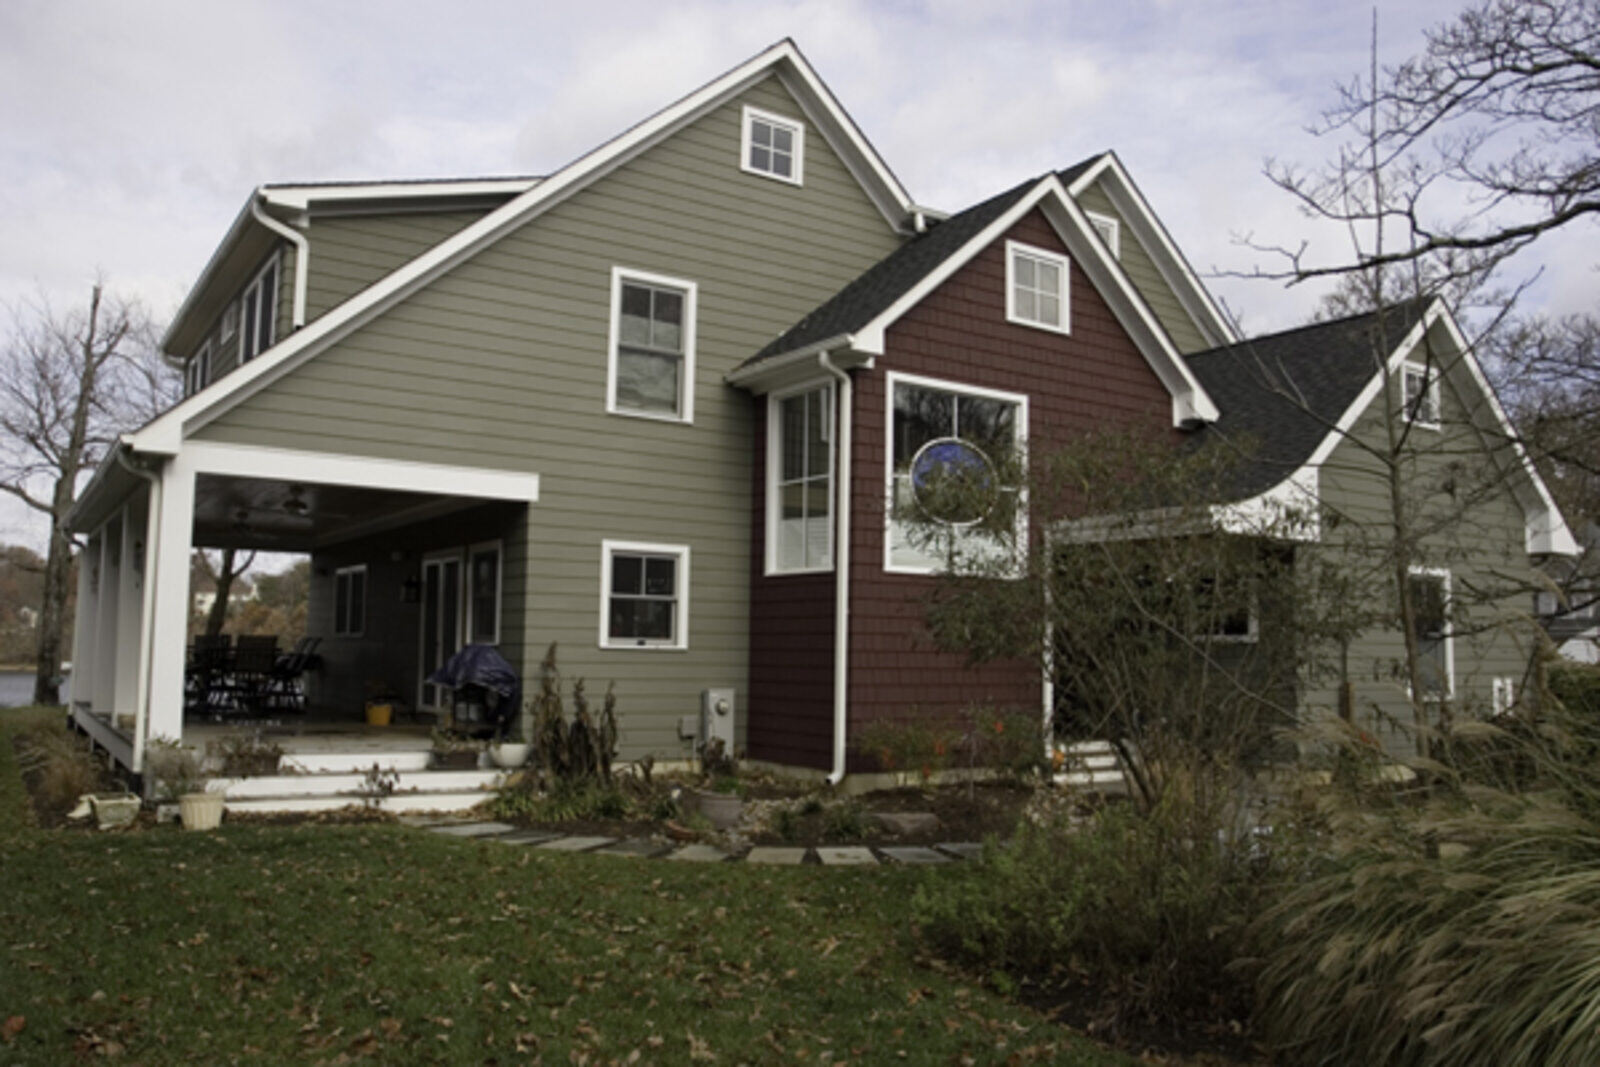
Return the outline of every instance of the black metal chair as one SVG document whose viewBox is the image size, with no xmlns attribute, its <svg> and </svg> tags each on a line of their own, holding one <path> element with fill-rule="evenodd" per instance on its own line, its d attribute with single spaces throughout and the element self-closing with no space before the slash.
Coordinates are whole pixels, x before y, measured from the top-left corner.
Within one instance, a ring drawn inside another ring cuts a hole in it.
<svg viewBox="0 0 1600 1067">
<path fill-rule="evenodd" d="M 321 637 L 302 637 L 295 645 L 291 651 L 278 657 L 266 681 L 262 696 L 263 705 L 266 710 L 301 712 L 306 711 L 306 698 L 303 685 L 303 676 L 321 641 Z"/>
<path fill-rule="evenodd" d="M 195 715 L 220 714 L 226 703 L 228 680 L 233 658 L 232 636 L 227 634 L 213 635 L 200 634 L 195 637 L 186 670 L 185 687 L 185 711 Z"/>
<path fill-rule="evenodd" d="M 249 717 L 262 711 L 270 679 L 278 659 L 277 637 L 273 635 L 238 635 L 227 686 L 230 710 L 233 714 Z"/>
</svg>

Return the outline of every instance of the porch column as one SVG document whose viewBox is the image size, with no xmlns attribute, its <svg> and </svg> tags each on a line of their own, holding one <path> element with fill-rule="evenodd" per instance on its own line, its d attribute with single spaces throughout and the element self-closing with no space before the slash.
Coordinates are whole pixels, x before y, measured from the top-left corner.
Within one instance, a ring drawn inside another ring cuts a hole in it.
<svg viewBox="0 0 1600 1067">
<path fill-rule="evenodd" d="M 146 527 L 144 510 L 138 498 L 124 505 L 121 511 L 121 529 L 115 638 L 114 698 L 110 710 L 115 714 L 136 715 L 139 671 L 139 638 L 142 625 L 143 552 Z"/>
<path fill-rule="evenodd" d="M 73 664 L 71 690 L 73 703 L 92 708 L 95 671 L 95 654 L 99 607 L 98 574 L 101 549 L 101 533 L 97 531 L 89 537 L 79 555 L 78 563 L 77 592 L 72 659 Z"/>
<path fill-rule="evenodd" d="M 165 462 L 149 509 L 147 558 L 155 564 L 147 569 L 144 592 L 150 606 L 150 625 L 139 644 L 147 650 L 148 676 L 139 713 L 146 725 L 141 737 L 181 739 L 183 721 L 185 656 L 189 610 L 190 555 L 192 549 L 195 482 L 194 461 L 181 453 Z"/>
<path fill-rule="evenodd" d="M 102 528 L 101 543 L 96 647 L 104 652 L 96 658 L 91 694 L 93 712 L 114 713 L 117 654 L 116 626 L 119 616 L 120 572 L 122 532 L 120 516 L 108 521 Z"/>
</svg>

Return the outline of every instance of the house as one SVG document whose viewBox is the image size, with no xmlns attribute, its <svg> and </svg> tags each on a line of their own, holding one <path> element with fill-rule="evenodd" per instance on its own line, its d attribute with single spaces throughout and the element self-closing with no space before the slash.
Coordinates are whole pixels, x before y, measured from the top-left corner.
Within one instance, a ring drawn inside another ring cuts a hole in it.
<svg viewBox="0 0 1600 1067">
<path fill-rule="evenodd" d="M 185 367 L 186 398 L 113 449 L 70 516 L 87 545 L 80 574 L 74 717 L 134 769 L 151 739 L 182 737 L 189 551 L 198 545 L 308 552 L 313 560 L 309 632 L 323 638 L 313 701 L 329 715 L 355 717 L 370 686 L 396 687 L 424 710 L 448 705 L 427 675 L 463 643 L 492 643 L 526 676 L 554 641 L 566 675 L 617 683 L 622 758 L 688 756 L 703 704 L 730 710 L 736 745 L 753 760 L 840 778 L 865 767 L 851 752 L 851 732 L 877 718 L 942 712 L 979 700 L 1044 709 L 1050 682 L 1027 663 L 973 667 L 919 638 L 918 605 L 939 565 L 937 549 L 908 536 L 899 512 L 926 446 L 1022 455 L 1111 423 L 1176 442 L 1230 430 L 1230 400 L 1249 394 L 1221 368 L 1242 344 L 1114 154 L 1102 153 L 948 216 L 916 204 L 792 42 L 782 41 L 551 175 L 442 181 L 263 185 L 252 193 L 167 332 L 163 350 Z M 1527 552 L 1562 551 L 1565 528 L 1529 467 L 1509 508 L 1528 527 Z M 1336 485 L 1323 441 L 1258 496 Z M 1430 390 L 1485 390 L 1467 353 Z M 1356 422 L 1372 399 L 1365 385 L 1346 399 Z M 1452 331 L 1447 314 L 1430 310 L 1427 330 Z"/>
</svg>

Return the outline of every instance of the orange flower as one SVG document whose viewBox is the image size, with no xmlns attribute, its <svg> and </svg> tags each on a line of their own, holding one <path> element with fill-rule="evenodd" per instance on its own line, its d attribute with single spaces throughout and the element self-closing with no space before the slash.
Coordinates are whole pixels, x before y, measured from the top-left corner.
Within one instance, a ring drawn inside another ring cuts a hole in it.
<svg viewBox="0 0 1600 1067">
<path fill-rule="evenodd" d="M 934 748 L 935 755 L 940 756 L 945 755 L 946 751 L 945 742 L 941 739 L 935 741 Z"/>
<path fill-rule="evenodd" d="M 933 772 L 930 763 L 924 763 L 921 768 L 921 774 L 924 780 L 930 779 Z"/>
<path fill-rule="evenodd" d="M 1004 733 L 1004 721 L 998 718 L 994 721 L 994 730 L 997 735 Z"/>
</svg>

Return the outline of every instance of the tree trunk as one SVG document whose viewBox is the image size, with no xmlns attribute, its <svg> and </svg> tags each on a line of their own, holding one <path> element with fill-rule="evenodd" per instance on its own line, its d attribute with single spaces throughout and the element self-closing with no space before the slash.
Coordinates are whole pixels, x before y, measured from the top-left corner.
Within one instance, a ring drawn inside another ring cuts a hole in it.
<svg viewBox="0 0 1600 1067">
<path fill-rule="evenodd" d="M 72 501 L 72 485 L 63 481 L 57 483 L 54 495 L 55 514 L 52 518 L 50 540 L 45 567 L 38 630 L 36 669 L 33 703 L 40 705 L 56 705 L 61 703 L 60 694 L 62 652 L 62 634 L 71 565 L 71 545 L 58 516 L 64 516 Z"/>
<path fill-rule="evenodd" d="M 226 548 L 221 551 L 221 559 L 214 579 L 215 595 L 208 614 L 204 632 L 208 636 L 214 637 L 220 635 L 226 622 L 227 610 L 231 596 L 231 589 L 236 573 L 234 569 L 235 557 L 235 548 Z"/>
</svg>

